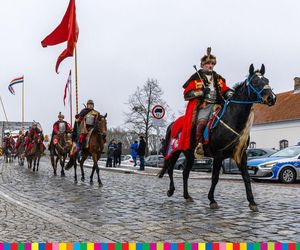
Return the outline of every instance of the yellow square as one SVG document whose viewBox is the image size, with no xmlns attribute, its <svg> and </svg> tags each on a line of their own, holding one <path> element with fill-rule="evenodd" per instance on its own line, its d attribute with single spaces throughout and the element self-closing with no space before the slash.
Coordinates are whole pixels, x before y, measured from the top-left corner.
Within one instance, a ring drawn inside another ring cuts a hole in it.
<svg viewBox="0 0 300 250">
<path fill-rule="evenodd" d="M 202 82 L 200 81 L 195 81 L 195 88 L 198 89 L 202 88 Z"/>
</svg>

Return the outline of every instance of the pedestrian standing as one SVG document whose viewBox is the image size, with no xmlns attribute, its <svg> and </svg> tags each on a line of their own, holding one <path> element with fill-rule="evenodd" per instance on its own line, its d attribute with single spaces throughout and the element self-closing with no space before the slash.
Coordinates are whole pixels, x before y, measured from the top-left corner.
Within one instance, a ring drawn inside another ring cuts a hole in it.
<svg viewBox="0 0 300 250">
<path fill-rule="evenodd" d="M 137 164 L 137 153 L 138 145 L 138 141 L 134 141 L 133 145 L 132 143 L 131 146 L 131 155 L 134 161 L 134 166 L 138 165 Z"/>
<path fill-rule="evenodd" d="M 106 167 L 112 167 L 112 163 L 114 155 L 115 147 L 114 145 L 115 143 L 113 139 L 109 144 L 108 146 L 107 153 L 107 158 Z"/>
<path fill-rule="evenodd" d="M 143 137 L 144 136 L 140 136 L 140 139 L 137 151 L 138 157 L 139 155 L 140 163 L 140 168 L 139 170 L 143 171 L 144 169 L 144 160 L 146 147 L 146 143 Z"/>
<path fill-rule="evenodd" d="M 117 144 L 115 140 L 113 142 L 113 167 L 116 167 L 117 163 L 117 153 L 118 155 L 117 148 Z"/>
<path fill-rule="evenodd" d="M 119 165 L 119 167 L 121 163 L 122 147 L 122 142 L 119 141 L 117 145 L 116 146 L 116 155 L 115 153 L 116 157 L 116 165 Z"/>
</svg>

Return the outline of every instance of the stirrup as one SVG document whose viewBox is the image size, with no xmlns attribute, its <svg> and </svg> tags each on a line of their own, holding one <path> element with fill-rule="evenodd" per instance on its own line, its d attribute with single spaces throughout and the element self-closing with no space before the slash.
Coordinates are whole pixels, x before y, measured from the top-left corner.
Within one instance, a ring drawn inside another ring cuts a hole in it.
<svg viewBox="0 0 300 250">
<path fill-rule="evenodd" d="M 204 156 L 203 144 L 202 143 L 198 143 L 198 145 L 196 147 L 194 151 L 194 155 L 197 160 L 202 159 Z"/>
</svg>

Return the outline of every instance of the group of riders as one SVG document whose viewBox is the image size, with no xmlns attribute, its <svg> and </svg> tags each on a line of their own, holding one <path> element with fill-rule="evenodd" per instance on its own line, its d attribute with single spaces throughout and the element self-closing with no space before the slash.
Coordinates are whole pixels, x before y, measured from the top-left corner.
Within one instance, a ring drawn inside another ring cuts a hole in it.
<svg viewBox="0 0 300 250">
<path fill-rule="evenodd" d="M 18 150 L 22 144 L 24 148 L 23 156 L 25 156 L 26 157 L 32 148 L 34 143 L 37 142 L 39 147 L 42 152 L 46 149 L 43 143 L 44 137 L 42 131 L 38 126 L 37 122 L 33 122 L 32 126 L 30 127 L 28 131 L 24 132 L 20 130 L 18 136 L 16 136 L 16 143 L 13 136 L 8 132 L 4 134 L 2 146 L 4 150 L 4 154 L 5 153 L 9 151 L 12 153 L 16 152 L 15 153 L 14 157 L 18 156 L 19 153 Z"/>
<path fill-rule="evenodd" d="M 196 138 L 195 158 L 200 158 L 204 156 L 202 143 L 203 139 L 203 132 L 206 125 L 214 110 L 215 105 L 221 103 L 232 96 L 233 92 L 227 85 L 224 78 L 213 70 L 216 63 L 216 57 L 211 54 L 211 50 L 209 47 L 206 54 L 201 59 L 200 70 L 191 76 L 183 86 L 184 90 L 184 99 L 188 102 L 183 120 L 180 128 L 181 136 L 178 147 L 183 150 L 189 149 L 192 135 L 194 127 Z M 49 149 L 51 155 L 55 154 L 55 147 L 59 142 L 59 136 L 63 136 L 67 139 L 67 134 L 71 134 L 72 144 L 71 155 L 73 155 L 81 150 L 87 143 L 89 131 L 93 128 L 97 120 L 100 116 L 100 113 L 94 109 L 94 102 L 90 99 L 83 110 L 75 116 L 76 120 L 73 127 L 64 120 L 64 115 L 59 112 L 58 119 L 54 124 Z M 15 147 L 16 151 L 23 142 L 25 147 L 24 154 L 25 158 L 30 151 L 36 137 L 40 136 L 40 140 L 39 145 L 42 151 L 46 150 L 43 143 L 44 137 L 42 131 L 38 128 L 37 123 L 34 122 L 31 128 L 25 133 L 20 130 Z M 5 149 L 9 146 L 14 148 L 14 139 L 7 133 L 3 139 L 3 145 Z"/>
<path fill-rule="evenodd" d="M 59 143 L 59 137 L 63 137 L 67 141 L 67 135 L 70 134 L 73 142 L 72 155 L 80 151 L 82 147 L 86 145 L 86 141 L 88 133 L 94 126 L 96 122 L 100 117 L 100 113 L 94 109 L 94 103 L 92 100 L 88 100 L 86 107 L 79 114 L 75 116 L 76 121 L 73 130 L 69 123 L 64 120 L 64 115 L 60 112 L 58 116 L 58 120 L 53 124 L 53 129 L 50 143 L 49 145 L 50 155 L 56 154 L 55 150 L 55 146 Z M 42 153 L 46 149 L 43 142 L 44 138 L 43 131 L 39 128 L 37 123 L 33 122 L 32 126 L 25 133 L 20 130 L 19 134 L 16 138 L 16 144 L 13 136 L 9 133 L 5 133 L 2 146 L 3 146 L 4 152 L 8 149 L 15 153 L 14 157 L 18 157 L 18 149 L 23 143 L 24 151 L 21 156 L 27 157 L 31 150 L 34 143 L 36 143 Z M 37 137 L 40 140 L 36 140 Z"/>
</svg>

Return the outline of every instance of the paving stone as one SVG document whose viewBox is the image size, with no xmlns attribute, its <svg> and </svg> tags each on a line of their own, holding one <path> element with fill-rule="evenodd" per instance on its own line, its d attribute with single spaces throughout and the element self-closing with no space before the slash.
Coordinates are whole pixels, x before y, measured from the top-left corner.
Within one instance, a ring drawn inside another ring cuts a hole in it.
<svg viewBox="0 0 300 250">
<path fill-rule="evenodd" d="M 299 195 L 299 184 L 289 185 L 284 185 L 276 183 L 252 183 L 254 197 L 259 205 L 260 213 L 254 213 L 249 210 L 244 185 L 242 181 L 220 181 L 216 189 L 215 198 L 220 206 L 220 210 L 210 210 L 207 195 L 210 185 L 210 180 L 193 178 L 189 180 L 189 191 L 195 202 L 189 203 L 182 198 L 182 179 L 175 178 L 176 191 L 173 196 L 169 198 L 165 195 L 169 185 L 168 178 L 159 179 L 155 176 L 129 174 L 101 171 L 101 177 L 104 187 L 100 188 L 96 184 L 90 185 L 88 181 L 91 169 L 85 169 L 86 182 L 73 183 L 73 170 L 66 172 L 66 177 L 54 176 L 48 159 L 44 158 L 41 162 L 39 172 L 35 173 L 25 167 L 20 167 L 15 164 L 0 164 L 0 241 L 99 241 L 99 237 L 112 241 L 132 241 L 147 242 L 160 240 L 177 242 L 192 241 L 300 241 L 300 225 L 295 219 L 296 215 L 300 214 Z M 80 181 L 80 170 L 77 175 Z M 192 173 L 195 178 L 197 173 Z"/>
</svg>

